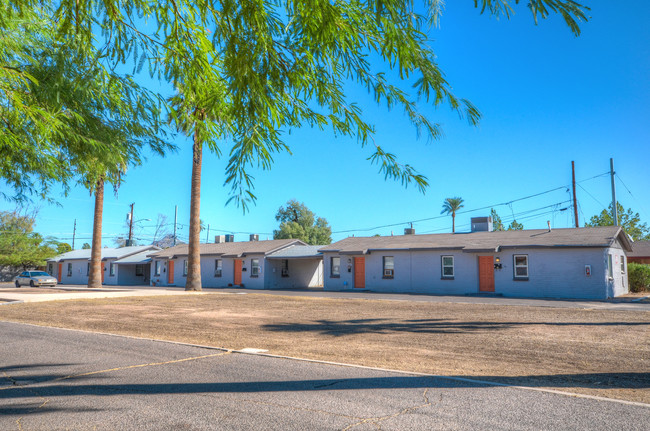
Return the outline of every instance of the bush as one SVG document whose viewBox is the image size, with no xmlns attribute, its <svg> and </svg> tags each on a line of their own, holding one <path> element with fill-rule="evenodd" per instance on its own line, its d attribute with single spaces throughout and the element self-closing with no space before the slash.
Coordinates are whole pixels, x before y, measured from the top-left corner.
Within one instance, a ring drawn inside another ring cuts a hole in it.
<svg viewBox="0 0 650 431">
<path fill-rule="evenodd" d="M 628 276 L 630 291 L 633 292 L 637 292 L 650 291 L 650 265 L 635 263 L 628 263 Z"/>
</svg>

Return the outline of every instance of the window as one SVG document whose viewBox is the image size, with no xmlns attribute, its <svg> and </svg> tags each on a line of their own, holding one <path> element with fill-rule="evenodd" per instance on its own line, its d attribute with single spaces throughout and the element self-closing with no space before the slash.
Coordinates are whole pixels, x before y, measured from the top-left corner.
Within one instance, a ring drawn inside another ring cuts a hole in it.
<svg viewBox="0 0 650 431">
<path fill-rule="evenodd" d="M 259 259 L 251 259 L 251 277 L 258 277 L 260 268 L 259 267 Z"/>
<path fill-rule="evenodd" d="M 135 275 L 138 276 L 144 276 L 144 266 L 141 264 L 136 264 L 135 267 Z"/>
<path fill-rule="evenodd" d="M 48 273 L 51 274 L 52 274 L 53 270 L 53 264 L 51 263 L 49 264 L 48 265 Z"/>
<path fill-rule="evenodd" d="M 613 268 L 612 255 L 610 254 L 608 254 L 607 268 L 608 272 L 608 276 L 609 278 L 613 278 Z"/>
<path fill-rule="evenodd" d="M 288 259 L 284 259 L 281 263 L 281 276 L 284 277 L 289 277 Z"/>
<path fill-rule="evenodd" d="M 114 262 L 111 262 L 109 268 L 109 274 L 110 276 L 114 276 L 115 274 L 115 266 Z"/>
<path fill-rule="evenodd" d="M 87 275 L 89 275 L 90 269 L 90 262 L 88 262 L 87 265 Z"/>
<path fill-rule="evenodd" d="M 383 259 L 383 278 L 390 279 L 394 278 L 394 260 L 393 256 L 384 256 Z"/>
<path fill-rule="evenodd" d="M 183 260 L 183 276 L 187 276 L 188 270 L 188 262 L 187 260 Z"/>
<path fill-rule="evenodd" d="M 161 274 L 160 261 L 154 261 L 154 271 L 155 275 L 159 276 Z"/>
<path fill-rule="evenodd" d="M 67 276 L 70 277 L 72 276 L 72 263 L 68 263 L 67 270 Z"/>
<path fill-rule="evenodd" d="M 454 256 L 442 256 L 441 261 L 441 265 L 442 269 L 441 270 L 442 278 L 454 278 Z"/>
<path fill-rule="evenodd" d="M 514 278 L 527 279 L 528 277 L 528 255 L 513 255 L 514 263 Z"/>
<path fill-rule="evenodd" d="M 222 275 L 222 259 L 215 259 L 215 263 L 214 274 L 215 277 L 221 277 Z"/>
<path fill-rule="evenodd" d="M 331 257 L 331 272 L 330 276 L 333 277 L 340 277 L 340 257 Z"/>
<path fill-rule="evenodd" d="M 621 256 L 621 274 L 625 274 L 625 256 Z"/>
</svg>

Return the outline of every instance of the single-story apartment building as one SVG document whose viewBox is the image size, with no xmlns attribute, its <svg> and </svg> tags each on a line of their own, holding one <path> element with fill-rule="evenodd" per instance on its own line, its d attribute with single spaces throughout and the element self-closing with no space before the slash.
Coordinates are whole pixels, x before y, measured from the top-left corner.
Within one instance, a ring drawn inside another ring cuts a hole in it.
<svg viewBox="0 0 650 431">
<path fill-rule="evenodd" d="M 319 246 L 309 246 L 300 240 L 290 239 L 260 241 L 253 238 L 251 241 L 209 243 L 200 244 L 201 266 L 201 279 L 203 287 L 221 287 L 238 286 L 254 289 L 270 289 L 323 286 L 323 271 L 322 256 L 318 251 Z M 151 259 L 151 284 L 159 286 L 185 286 L 188 267 L 188 244 L 183 244 L 147 254 Z"/>
<path fill-rule="evenodd" d="M 628 292 L 626 254 L 632 250 L 631 242 L 620 226 L 508 231 L 492 231 L 490 218 L 472 218 L 472 233 L 406 235 L 383 237 L 350 237 L 319 249 L 324 255 L 324 290 L 366 290 L 384 292 L 403 292 L 462 295 L 469 294 L 501 294 L 505 296 L 602 299 L 618 296 Z"/>
<path fill-rule="evenodd" d="M 148 285 L 150 281 L 150 259 L 146 255 L 161 249 L 158 247 L 150 245 L 146 246 L 135 246 L 116 248 L 101 248 L 102 268 L 102 283 L 108 285 Z M 88 277 L 90 269 L 91 249 L 81 249 L 67 252 L 47 260 L 47 272 L 56 278 L 60 284 L 75 284 L 84 285 L 88 284 Z"/>
<path fill-rule="evenodd" d="M 640 241 L 634 241 L 632 244 L 632 251 L 627 254 L 629 263 L 630 262 L 646 264 L 650 264 L 650 241 L 646 240 Z"/>
</svg>

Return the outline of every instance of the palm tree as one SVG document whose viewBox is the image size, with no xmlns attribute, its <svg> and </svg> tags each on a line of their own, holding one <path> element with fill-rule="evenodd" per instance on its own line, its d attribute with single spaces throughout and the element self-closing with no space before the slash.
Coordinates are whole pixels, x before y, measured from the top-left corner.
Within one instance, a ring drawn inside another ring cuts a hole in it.
<svg viewBox="0 0 650 431">
<path fill-rule="evenodd" d="M 452 233 L 455 233 L 455 216 L 457 211 L 464 207 L 463 202 L 465 201 L 459 197 L 455 197 L 453 198 L 446 198 L 443 204 L 441 214 L 452 214 Z"/>
</svg>

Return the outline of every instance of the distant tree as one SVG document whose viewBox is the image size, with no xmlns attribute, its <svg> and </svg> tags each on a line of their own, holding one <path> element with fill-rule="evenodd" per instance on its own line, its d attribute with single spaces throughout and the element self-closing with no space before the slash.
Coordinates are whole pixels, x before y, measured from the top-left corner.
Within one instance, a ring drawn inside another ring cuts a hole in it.
<svg viewBox="0 0 650 431">
<path fill-rule="evenodd" d="M 519 223 L 515 220 L 513 220 L 508 227 L 507 230 L 511 231 L 514 230 L 523 230 L 524 228 L 523 224 Z"/>
<path fill-rule="evenodd" d="M 45 265 L 47 259 L 54 256 L 58 253 L 57 248 L 59 242 L 52 240 L 48 241 L 39 234 L 33 231 L 34 219 L 33 215 L 27 214 L 22 214 L 17 210 L 15 211 L 6 211 L 0 212 L 0 265 L 5 265 L 15 267 L 20 267 L 24 270 L 35 267 Z"/>
<path fill-rule="evenodd" d="M 186 243 L 182 241 L 178 239 L 177 238 L 175 242 L 174 240 L 174 236 L 172 233 L 168 233 L 170 234 L 167 234 L 161 238 L 153 242 L 152 245 L 159 247 L 163 249 L 171 247 L 174 245 L 174 241 L 177 245 L 181 244 L 185 244 Z"/>
<path fill-rule="evenodd" d="M 452 233 L 455 233 L 455 217 L 457 211 L 464 207 L 463 203 L 464 201 L 462 198 L 458 197 L 452 198 L 446 198 L 443 204 L 441 214 L 447 214 L 447 215 L 451 214 L 452 218 Z"/>
<path fill-rule="evenodd" d="M 91 249 L 91 245 L 89 243 L 85 243 L 82 245 L 82 249 Z"/>
<path fill-rule="evenodd" d="M 50 245 L 54 245 L 56 249 L 58 254 L 62 254 L 71 251 L 72 249 L 71 245 L 65 242 L 51 241 L 53 242 L 49 242 Z"/>
<path fill-rule="evenodd" d="M 501 218 L 498 214 L 494 208 L 492 208 L 491 211 L 490 215 L 492 219 L 493 225 L 493 231 L 504 231 L 505 229 Z"/>
<path fill-rule="evenodd" d="M 331 228 L 326 219 L 317 216 L 302 203 L 295 200 L 290 200 L 285 207 L 280 207 L 275 217 L 276 221 L 280 221 L 280 226 L 278 230 L 274 230 L 274 239 L 298 239 L 312 245 L 323 245 L 331 243 Z"/>
<path fill-rule="evenodd" d="M 618 212 L 619 224 L 629 236 L 631 238 L 635 241 L 642 240 L 650 240 L 650 229 L 646 223 L 642 223 L 640 217 L 639 213 L 635 213 L 631 208 L 626 209 L 617 201 L 617 208 Z M 589 222 L 585 223 L 585 226 L 610 226 L 614 225 L 613 216 L 613 208 L 611 203 L 606 211 L 604 208 L 600 214 L 592 216 Z"/>
</svg>

